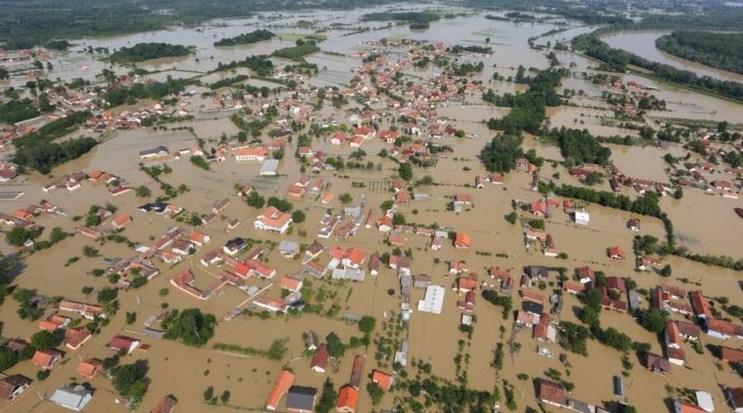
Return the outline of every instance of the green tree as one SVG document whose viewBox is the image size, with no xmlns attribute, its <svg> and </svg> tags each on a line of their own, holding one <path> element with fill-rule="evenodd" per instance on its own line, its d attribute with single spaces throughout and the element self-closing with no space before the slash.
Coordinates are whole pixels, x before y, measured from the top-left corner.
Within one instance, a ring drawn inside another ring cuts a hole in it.
<svg viewBox="0 0 743 413">
<path fill-rule="evenodd" d="M 407 181 L 411 181 L 413 177 L 413 173 L 412 168 L 409 162 L 404 162 L 406 163 L 401 163 L 399 167 L 399 174 L 401 178 Z"/>
<path fill-rule="evenodd" d="M 348 204 L 353 201 L 353 197 L 348 193 L 344 193 L 339 196 L 339 200 L 344 204 Z"/>
<path fill-rule="evenodd" d="M 335 408 L 336 402 L 338 396 L 332 381 L 327 377 L 323 385 L 323 390 L 319 400 L 316 407 L 316 413 L 329 413 Z"/>
<path fill-rule="evenodd" d="M 187 345 L 197 347 L 202 346 L 208 342 L 214 334 L 214 330 L 216 323 L 216 318 L 212 315 L 203 313 L 198 309 L 193 308 L 180 311 L 175 310 L 163 321 L 162 325 L 166 332 L 165 338 L 182 342 Z"/>
<path fill-rule="evenodd" d="M 148 187 L 144 185 L 140 185 L 135 189 L 135 193 L 137 197 L 148 197 L 151 195 L 151 191 Z"/>
<path fill-rule="evenodd" d="M 374 331 L 376 324 L 376 319 L 371 316 L 363 316 L 359 321 L 358 326 L 359 330 L 366 335 L 370 335 Z"/>
<path fill-rule="evenodd" d="M 664 330 L 668 319 L 668 315 L 665 311 L 654 308 L 650 308 L 650 309 L 642 313 L 638 320 L 641 325 L 648 330 L 655 333 L 659 333 Z"/>
<path fill-rule="evenodd" d="M 304 212 L 300 210 L 295 210 L 297 211 L 292 212 L 292 218 L 293 222 L 297 223 L 301 223 L 305 221 L 306 217 Z"/>
<path fill-rule="evenodd" d="M 130 398 L 130 403 L 135 406 L 139 405 L 146 392 L 150 380 L 146 377 L 148 371 L 147 362 L 144 360 L 139 360 L 131 364 L 121 365 L 114 368 L 112 372 L 112 383 L 117 392 L 122 396 Z"/>
<path fill-rule="evenodd" d="M 40 233 L 40 231 L 34 231 L 19 227 L 15 227 L 6 233 L 6 240 L 10 245 L 17 246 L 22 246 L 26 241 L 35 239 Z"/>
<path fill-rule="evenodd" d="M 117 295 L 117 290 L 109 287 L 105 287 L 98 291 L 97 297 L 97 301 L 102 304 L 108 303 L 116 299 Z"/>
<path fill-rule="evenodd" d="M 340 358 L 344 355 L 346 348 L 345 344 L 342 342 L 335 332 L 332 332 L 326 336 L 326 343 L 328 350 L 329 355 L 334 358 Z"/>
<path fill-rule="evenodd" d="M 34 349 L 39 350 L 47 350 L 52 349 L 58 346 L 61 342 L 59 335 L 55 335 L 55 334 L 46 330 L 42 330 L 33 334 L 31 340 L 31 345 Z"/>
</svg>

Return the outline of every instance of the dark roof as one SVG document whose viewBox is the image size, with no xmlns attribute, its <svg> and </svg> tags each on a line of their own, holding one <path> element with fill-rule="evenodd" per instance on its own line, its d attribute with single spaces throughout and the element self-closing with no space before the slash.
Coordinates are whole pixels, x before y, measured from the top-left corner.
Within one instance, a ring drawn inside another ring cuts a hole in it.
<svg viewBox="0 0 743 413">
<path fill-rule="evenodd" d="M 548 276 L 549 271 L 547 267 L 543 266 L 528 266 L 526 267 L 525 268 L 525 273 L 531 278 L 547 278 Z"/>
<path fill-rule="evenodd" d="M 541 304 L 530 301 L 523 301 L 522 304 L 522 309 L 527 312 L 540 315 L 543 313 L 544 306 Z"/>
<path fill-rule="evenodd" d="M 297 386 L 291 386 L 287 395 L 287 409 L 291 409 L 312 411 L 314 407 L 315 397 L 317 393 L 316 389 L 311 387 Z"/>
</svg>

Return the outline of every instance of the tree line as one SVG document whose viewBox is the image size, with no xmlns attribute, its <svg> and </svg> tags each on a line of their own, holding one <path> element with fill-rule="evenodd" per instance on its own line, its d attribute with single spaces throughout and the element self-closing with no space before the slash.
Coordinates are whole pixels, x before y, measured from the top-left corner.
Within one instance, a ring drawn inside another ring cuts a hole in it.
<svg viewBox="0 0 743 413">
<path fill-rule="evenodd" d="M 663 51 L 693 61 L 717 68 L 743 74 L 743 33 L 726 33 L 680 30 L 656 39 L 656 46 Z"/>
<path fill-rule="evenodd" d="M 651 71 L 656 76 L 662 80 L 704 90 L 737 100 L 743 100 L 743 84 L 738 82 L 716 79 L 709 76 L 699 76 L 693 72 L 679 69 L 669 65 L 651 61 L 623 50 L 614 49 L 600 39 L 595 33 L 575 37 L 572 42 L 574 49 L 582 51 L 588 56 L 603 62 L 606 69 L 618 72 L 626 72 L 628 64 Z"/>
<path fill-rule="evenodd" d="M 260 41 L 269 40 L 275 36 L 273 32 L 263 29 L 258 29 L 248 33 L 244 33 L 234 37 L 221 39 L 213 44 L 216 46 L 232 46 L 244 44 L 248 44 L 255 43 Z"/>
<path fill-rule="evenodd" d="M 118 63 L 126 63 L 139 62 L 147 60 L 159 58 L 188 56 L 192 52 L 190 48 L 186 46 L 166 43 L 154 43 L 138 43 L 131 47 L 122 47 L 110 56 L 111 62 Z"/>
</svg>

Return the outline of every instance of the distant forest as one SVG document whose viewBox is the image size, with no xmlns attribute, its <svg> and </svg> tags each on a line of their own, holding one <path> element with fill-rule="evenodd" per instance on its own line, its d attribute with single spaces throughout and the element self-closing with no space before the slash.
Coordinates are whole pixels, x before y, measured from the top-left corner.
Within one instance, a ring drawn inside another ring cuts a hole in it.
<svg viewBox="0 0 743 413">
<path fill-rule="evenodd" d="M 176 45 L 165 43 L 139 43 L 131 47 L 122 47 L 110 56 L 110 60 L 115 63 L 126 63 L 139 62 L 151 59 L 170 57 L 177 57 L 191 55 L 191 49 L 182 45 Z"/>
<path fill-rule="evenodd" d="M 660 49 L 674 55 L 710 66 L 721 69 L 743 74 L 743 33 L 727 33 L 692 31 L 674 31 L 673 33 L 663 36 L 656 40 L 656 46 Z"/>
<path fill-rule="evenodd" d="M 2 1 L 0 7 L 0 44 L 4 43 L 6 49 L 21 49 L 45 44 L 52 39 L 63 39 L 72 40 L 80 37 L 133 33 L 161 29 L 173 24 L 194 25 L 210 19 L 224 17 L 247 17 L 257 12 L 282 10 L 287 11 L 314 8 L 351 9 L 356 7 L 395 3 L 395 0 L 182 0 L 149 0 L 145 2 L 134 0 L 65 0 L 61 3 L 57 0 L 28 0 L 24 1 Z"/>
</svg>

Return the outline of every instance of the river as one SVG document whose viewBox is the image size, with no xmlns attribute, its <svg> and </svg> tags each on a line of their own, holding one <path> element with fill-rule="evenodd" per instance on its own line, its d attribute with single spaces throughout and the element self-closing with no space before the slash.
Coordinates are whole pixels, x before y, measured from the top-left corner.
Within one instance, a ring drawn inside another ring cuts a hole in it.
<svg viewBox="0 0 743 413">
<path fill-rule="evenodd" d="M 691 71 L 700 76 L 708 76 L 724 80 L 743 82 L 743 75 L 727 71 L 717 69 L 669 54 L 657 48 L 655 44 L 656 39 L 671 32 L 667 31 L 632 31 L 615 33 L 601 38 L 613 48 L 622 49 L 635 54 L 649 60 L 673 66 L 680 69 Z"/>
</svg>

